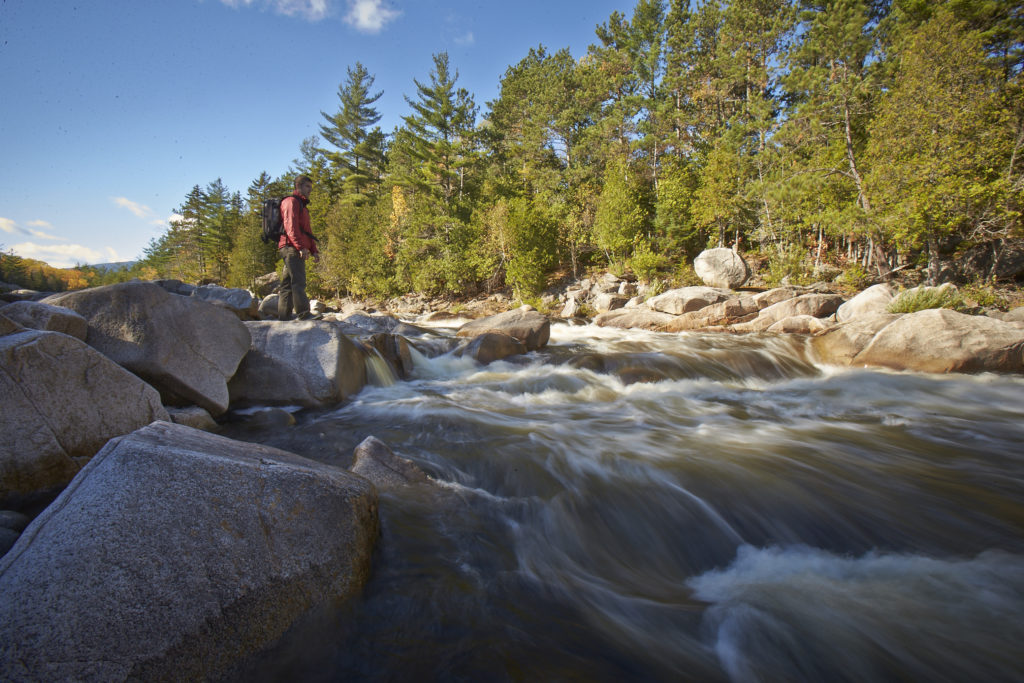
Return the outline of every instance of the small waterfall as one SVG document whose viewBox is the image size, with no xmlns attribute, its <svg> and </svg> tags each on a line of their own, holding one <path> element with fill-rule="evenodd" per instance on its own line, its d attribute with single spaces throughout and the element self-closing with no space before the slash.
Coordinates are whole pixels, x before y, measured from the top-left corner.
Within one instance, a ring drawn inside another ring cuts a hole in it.
<svg viewBox="0 0 1024 683">
<path fill-rule="evenodd" d="M 369 345 L 364 345 L 366 352 L 365 360 L 368 382 L 375 386 L 387 387 L 395 384 L 398 379 L 387 362 L 376 348 Z"/>
</svg>

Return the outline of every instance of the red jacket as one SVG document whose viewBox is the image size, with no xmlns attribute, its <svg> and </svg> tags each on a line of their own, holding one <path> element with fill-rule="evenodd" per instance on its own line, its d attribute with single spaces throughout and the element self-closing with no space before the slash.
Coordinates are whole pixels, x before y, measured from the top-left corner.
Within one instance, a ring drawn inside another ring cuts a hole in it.
<svg viewBox="0 0 1024 683">
<path fill-rule="evenodd" d="M 278 246 L 279 249 L 290 245 L 298 250 L 307 249 L 313 254 L 318 253 L 318 249 L 312 235 L 311 228 L 310 214 L 305 205 L 308 200 L 296 190 L 291 197 L 281 201 L 281 211 L 283 230 Z"/>
</svg>

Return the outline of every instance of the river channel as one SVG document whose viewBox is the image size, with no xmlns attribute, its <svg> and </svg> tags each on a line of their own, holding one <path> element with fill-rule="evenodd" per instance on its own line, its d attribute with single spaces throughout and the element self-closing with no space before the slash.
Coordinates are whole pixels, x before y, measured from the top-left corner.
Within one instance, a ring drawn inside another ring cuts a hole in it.
<svg viewBox="0 0 1024 683">
<path fill-rule="evenodd" d="M 654 333 L 555 324 L 546 350 L 481 367 L 468 359 L 417 354 L 414 379 L 366 389 L 336 409 L 298 412 L 296 427 L 231 433 L 346 467 L 358 442 L 373 434 L 426 471 L 437 482 L 380 494 L 381 531 L 370 581 L 361 597 L 338 611 L 321 611 L 304 620 L 240 674 L 248 680 L 511 681 L 997 681 L 1024 680 L 1024 377 L 1000 375 L 931 375 L 817 365 L 801 336 Z"/>
</svg>

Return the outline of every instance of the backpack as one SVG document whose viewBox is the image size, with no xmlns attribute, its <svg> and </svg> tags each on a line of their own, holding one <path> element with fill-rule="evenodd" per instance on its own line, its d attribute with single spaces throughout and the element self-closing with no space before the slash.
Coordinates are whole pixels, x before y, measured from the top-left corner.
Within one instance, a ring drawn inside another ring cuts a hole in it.
<svg viewBox="0 0 1024 683">
<path fill-rule="evenodd" d="M 280 204 L 285 199 L 293 195 L 279 198 L 269 198 L 264 200 L 262 210 L 262 233 L 261 238 L 264 243 L 278 243 L 283 232 L 283 223 Z"/>
</svg>

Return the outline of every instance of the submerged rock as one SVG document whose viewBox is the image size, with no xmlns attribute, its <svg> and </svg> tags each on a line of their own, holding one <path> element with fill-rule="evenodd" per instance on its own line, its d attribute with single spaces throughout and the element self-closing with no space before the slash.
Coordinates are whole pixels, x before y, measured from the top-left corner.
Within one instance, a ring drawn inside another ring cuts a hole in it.
<svg viewBox="0 0 1024 683">
<path fill-rule="evenodd" d="M 427 475 L 411 460 L 396 455 L 386 443 L 370 435 L 354 449 L 354 462 L 350 471 L 367 479 L 382 491 L 417 483 L 429 482 Z"/>
<path fill-rule="evenodd" d="M 301 615 L 316 605 L 344 600 L 358 593 L 369 576 L 371 555 L 379 530 L 376 489 L 368 482 L 343 470 L 262 445 L 238 442 L 169 423 L 156 423 L 106 445 L 52 505 L 33 521 L 0 563 L 0 680 L 206 680 L 221 677 L 239 661 L 276 640 Z"/>
</svg>

